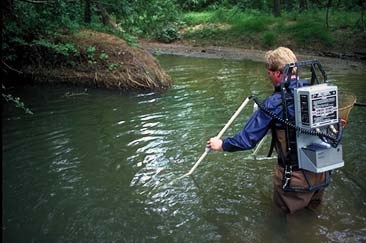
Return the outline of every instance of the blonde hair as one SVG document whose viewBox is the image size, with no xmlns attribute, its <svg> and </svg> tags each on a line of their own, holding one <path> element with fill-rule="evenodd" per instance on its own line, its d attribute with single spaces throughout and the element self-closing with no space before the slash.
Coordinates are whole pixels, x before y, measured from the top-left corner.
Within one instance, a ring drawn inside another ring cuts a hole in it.
<svg viewBox="0 0 366 243">
<path fill-rule="evenodd" d="M 293 63 L 297 62 L 297 59 L 294 53 L 289 48 L 283 47 L 278 47 L 277 49 L 273 50 L 267 51 L 265 55 L 265 59 L 267 68 L 273 71 L 280 71 L 282 72 L 286 64 Z M 295 71 L 294 69 L 293 72 Z"/>
</svg>

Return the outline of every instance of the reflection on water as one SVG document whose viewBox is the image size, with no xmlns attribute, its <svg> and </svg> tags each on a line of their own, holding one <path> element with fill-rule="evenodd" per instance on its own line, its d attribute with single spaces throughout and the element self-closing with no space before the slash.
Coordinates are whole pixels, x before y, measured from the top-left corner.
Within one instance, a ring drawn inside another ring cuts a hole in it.
<svg viewBox="0 0 366 243">
<path fill-rule="evenodd" d="M 357 107 L 353 109 L 343 140 L 345 167 L 334 172 L 332 184 L 327 190 L 322 208 L 314 212 L 307 210 L 289 218 L 284 218 L 272 204 L 272 172 L 276 159 L 265 159 L 270 139 L 266 140 L 263 147 L 254 154 L 250 151 L 233 153 L 210 152 L 191 177 L 186 177 L 174 183 L 169 183 L 189 170 L 204 151 L 206 140 L 218 133 L 247 95 L 255 94 L 263 98 L 271 92 L 271 85 L 266 76 L 262 63 L 161 56 L 160 63 L 175 80 L 175 85 L 166 93 L 142 93 L 126 94 L 108 91 L 88 90 L 85 95 L 66 97 L 65 92 L 79 92 L 77 88 L 61 88 L 31 87 L 15 90 L 13 94 L 21 96 L 35 114 L 30 116 L 7 104 L 3 104 L 3 227 L 4 239 L 8 242 L 127 242 L 171 242 L 222 242 L 328 242 L 366 242 L 366 165 L 363 160 L 366 144 L 364 140 L 366 133 L 362 128 L 366 122 L 366 109 Z M 328 67 L 330 78 L 343 90 L 352 92 L 357 96 L 363 97 L 366 86 L 363 73 L 341 73 Z M 226 132 L 227 136 L 239 131 L 252 112 L 252 107 L 248 106 Z"/>
</svg>

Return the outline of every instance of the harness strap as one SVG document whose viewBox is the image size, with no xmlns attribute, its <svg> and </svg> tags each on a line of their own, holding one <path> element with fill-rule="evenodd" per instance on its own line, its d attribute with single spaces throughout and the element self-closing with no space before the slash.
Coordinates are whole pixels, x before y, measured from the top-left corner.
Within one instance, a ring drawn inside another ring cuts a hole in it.
<svg viewBox="0 0 366 243">
<path fill-rule="evenodd" d="M 272 155 L 275 144 L 275 141 L 273 135 L 273 130 L 272 133 L 272 137 L 270 147 L 268 152 L 267 157 L 271 157 Z"/>
<path fill-rule="evenodd" d="M 291 179 L 292 173 L 292 167 L 291 165 L 289 166 L 286 165 L 284 170 L 282 182 L 282 187 L 285 191 L 286 190 L 288 186 L 289 187 Z"/>
</svg>

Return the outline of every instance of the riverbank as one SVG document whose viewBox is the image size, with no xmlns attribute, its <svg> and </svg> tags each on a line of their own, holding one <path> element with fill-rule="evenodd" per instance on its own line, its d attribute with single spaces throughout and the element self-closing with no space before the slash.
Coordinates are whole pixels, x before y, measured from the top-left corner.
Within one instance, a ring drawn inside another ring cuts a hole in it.
<svg viewBox="0 0 366 243">
<path fill-rule="evenodd" d="M 89 29 L 83 29 L 76 33 L 66 33 L 58 35 L 48 42 L 43 42 L 27 46 L 27 45 L 21 47 L 22 59 L 4 67 L 4 82 L 6 86 L 13 85 L 22 85 L 32 83 L 66 84 L 69 85 L 122 90 L 149 90 L 160 91 L 168 89 L 172 84 L 172 80 L 159 65 L 156 59 L 147 51 L 138 47 L 133 47 L 124 40 L 117 36 L 110 34 L 96 31 Z"/>
<path fill-rule="evenodd" d="M 198 44 L 193 45 L 182 41 L 177 41 L 169 44 L 160 42 L 144 40 L 140 40 L 139 45 L 143 48 L 156 55 L 164 54 L 206 58 L 226 59 L 237 60 L 249 60 L 263 62 L 266 50 L 252 49 L 233 47 Z M 302 49 L 298 52 L 294 50 L 299 60 L 310 60 L 315 59 L 320 61 L 324 65 L 326 69 L 335 70 L 333 69 L 348 71 L 364 71 L 366 68 L 366 62 L 359 60 L 321 56 Z"/>
<path fill-rule="evenodd" d="M 278 46 L 285 46 L 302 54 L 341 59 L 359 61 L 366 61 L 365 31 L 366 27 L 364 22 L 360 20 L 359 13 L 354 11 L 346 11 L 339 9 L 333 9 L 329 14 L 327 21 L 324 19 L 326 13 L 324 9 L 312 9 L 308 11 L 291 11 L 283 13 L 280 17 L 275 17 L 264 11 L 248 11 L 236 8 L 220 8 L 195 12 L 187 12 L 183 14 L 183 20 L 184 24 L 177 29 L 179 36 L 178 40 L 189 45 L 195 45 L 233 47 L 252 50 L 263 50 L 272 49 Z"/>
</svg>

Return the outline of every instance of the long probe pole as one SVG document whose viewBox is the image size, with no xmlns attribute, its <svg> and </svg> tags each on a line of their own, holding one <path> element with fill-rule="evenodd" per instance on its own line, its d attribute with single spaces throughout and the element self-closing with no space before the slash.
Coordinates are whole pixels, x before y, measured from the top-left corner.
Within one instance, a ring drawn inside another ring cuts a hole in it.
<svg viewBox="0 0 366 243">
<path fill-rule="evenodd" d="M 218 134 L 216 137 L 218 138 L 222 138 L 221 137 L 228 128 L 237 117 L 240 113 L 250 101 L 251 96 L 247 97 L 236 111 L 230 119 Z M 178 180 L 187 176 L 191 175 L 201 162 L 206 156 L 210 150 L 210 149 L 206 147 L 206 148 L 203 154 L 202 154 L 198 160 L 190 170 L 189 172 L 178 178 L 176 179 Z"/>
</svg>

